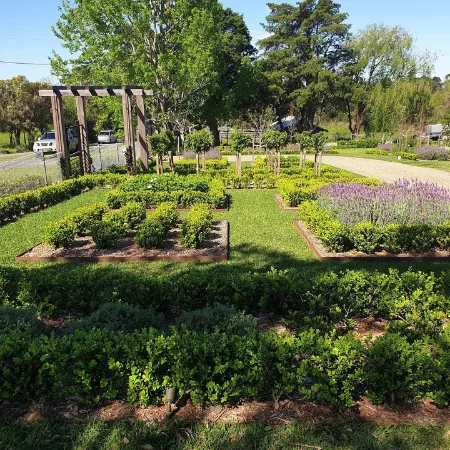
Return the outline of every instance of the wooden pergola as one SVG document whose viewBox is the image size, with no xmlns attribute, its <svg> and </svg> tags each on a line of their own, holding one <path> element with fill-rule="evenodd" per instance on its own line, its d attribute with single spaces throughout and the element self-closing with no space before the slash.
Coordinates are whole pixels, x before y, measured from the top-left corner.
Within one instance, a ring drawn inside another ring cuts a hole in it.
<svg viewBox="0 0 450 450">
<path fill-rule="evenodd" d="M 53 86 L 47 90 L 39 90 L 39 96 L 51 98 L 52 111 L 57 151 L 64 157 L 66 173 L 70 175 L 70 155 L 63 114 L 62 97 L 76 97 L 77 114 L 79 127 L 79 148 L 83 173 L 91 173 L 89 146 L 87 132 L 87 124 L 85 108 L 85 97 L 94 97 L 122 96 L 124 127 L 124 145 L 126 149 L 132 148 L 134 168 L 136 168 L 136 154 L 132 110 L 131 97 L 135 95 L 137 111 L 137 128 L 138 158 L 144 171 L 148 171 L 148 149 L 146 135 L 144 97 L 153 95 L 152 90 L 146 90 L 138 86 Z"/>
</svg>

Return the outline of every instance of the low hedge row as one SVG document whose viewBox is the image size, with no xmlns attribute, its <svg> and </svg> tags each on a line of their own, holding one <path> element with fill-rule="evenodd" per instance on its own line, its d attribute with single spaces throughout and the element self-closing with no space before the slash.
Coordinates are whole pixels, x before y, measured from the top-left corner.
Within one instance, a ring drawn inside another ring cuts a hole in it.
<svg viewBox="0 0 450 450">
<path fill-rule="evenodd" d="M 83 190 L 101 186 L 117 186 L 125 180 L 127 176 L 114 174 L 109 174 L 105 175 L 88 175 L 74 179 L 67 180 L 47 187 L 39 188 L 35 190 L 0 198 L 0 225 L 11 220 L 38 208 L 42 208 L 54 205 L 80 194 Z"/>
<path fill-rule="evenodd" d="M 286 315 L 289 311 L 300 314 L 296 319 L 306 326 L 329 323 L 346 317 L 355 318 L 368 316 L 390 318 L 393 303 L 412 298 L 416 301 L 439 297 L 443 301 L 450 297 L 450 272 L 437 276 L 420 272 L 391 270 L 387 273 L 361 270 L 323 273 L 275 270 L 267 272 L 255 273 L 243 268 L 207 266 L 191 266 L 189 270 L 178 273 L 176 277 L 169 273 L 148 273 L 129 266 L 85 265 L 45 265 L 41 267 L 15 266 L 0 266 L 0 301 L 2 305 L 20 308 L 29 307 L 36 309 L 40 315 L 49 316 L 64 314 L 69 310 L 75 310 L 87 315 L 107 302 L 125 302 L 135 306 L 152 307 L 157 311 L 176 316 L 182 311 L 198 309 L 217 303 L 233 305 L 238 309 L 250 312 L 271 312 Z M 447 301 L 441 308 L 447 313 Z"/>
<path fill-rule="evenodd" d="M 118 187 L 119 190 L 126 192 L 143 190 L 146 191 L 160 192 L 189 191 L 198 191 L 206 193 L 209 191 L 209 186 L 205 179 L 201 176 L 195 175 L 189 175 L 183 176 L 172 173 L 168 173 L 161 176 L 157 176 L 152 174 L 142 174 L 127 178 L 125 182 L 121 183 Z"/>
<path fill-rule="evenodd" d="M 109 248 L 116 246 L 119 239 L 125 236 L 128 230 L 135 230 L 146 217 L 145 207 L 141 203 L 135 202 L 130 202 L 118 210 L 107 212 L 102 218 L 102 220 L 97 222 L 92 229 L 92 237 L 97 247 L 102 249 Z"/>
<path fill-rule="evenodd" d="M 229 189 L 248 189 L 252 188 L 263 189 L 273 189 L 276 185 L 277 179 L 272 170 L 268 169 L 265 165 L 261 158 L 262 164 L 252 168 L 246 167 L 242 168 L 242 176 L 238 176 L 234 168 L 230 168 L 222 170 L 218 170 L 206 169 L 203 173 L 204 177 L 209 180 L 218 180 Z"/>
<path fill-rule="evenodd" d="M 195 174 L 196 172 L 196 161 L 187 159 L 188 160 L 182 160 L 174 161 L 174 167 L 175 173 L 182 175 Z M 206 168 L 217 170 L 224 169 L 228 166 L 228 161 L 226 157 L 221 159 L 213 160 L 206 160 Z"/>
<path fill-rule="evenodd" d="M 218 208 L 225 207 L 226 201 L 225 187 L 223 183 L 220 179 L 215 179 L 208 183 L 203 180 L 208 189 L 206 191 L 188 190 L 179 190 L 157 191 L 149 189 L 127 190 L 118 189 L 112 190 L 107 194 L 107 203 L 109 207 L 114 209 L 122 207 L 130 202 L 139 202 L 143 204 L 148 208 L 156 206 L 164 202 L 172 202 L 176 203 L 178 208 L 188 208 L 197 203 L 208 203 L 214 208 Z"/>
<path fill-rule="evenodd" d="M 177 210 L 177 204 L 174 202 L 163 202 L 157 207 L 155 211 L 151 213 L 140 227 L 138 228 L 136 236 L 136 241 L 138 245 L 144 248 L 149 248 L 161 246 L 168 232 L 176 223 L 179 217 Z"/>
<path fill-rule="evenodd" d="M 291 336 L 261 333 L 252 327 L 240 335 L 222 332 L 218 329 L 208 334 L 173 328 L 165 335 L 153 329 L 127 334 L 94 329 L 59 338 L 42 336 L 34 339 L 28 332 L 15 332 L 0 336 L 0 397 L 4 399 L 25 400 L 69 399 L 75 396 L 84 402 L 97 403 L 107 400 L 124 399 L 135 405 L 146 406 L 163 402 L 166 387 L 174 387 L 180 395 L 189 391 L 194 404 L 209 402 L 222 404 L 231 403 L 246 399 L 265 399 L 299 395 L 311 401 L 339 406 L 350 406 L 364 394 L 377 403 L 400 403 L 420 400 L 427 396 L 442 406 L 449 404 L 450 390 L 447 382 L 450 369 L 450 333 L 445 333 L 436 340 L 423 339 L 411 342 L 400 334 L 390 333 L 373 341 L 367 340 L 365 344 L 349 335 L 339 336 L 335 333 L 324 334 L 314 329 Z"/>
<path fill-rule="evenodd" d="M 381 143 L 379 140 L 375 139 L 355 139 L 353 140 L 340 140 L 337 142 L 338 146 L 338 148 L 375 148 Z"/>
<path fill-rule="evenodd" d="M 416 252 L 426 252 L 436 248 L 444 250 L 450 249 L 450 222 L 446 222 L 438 226 L 434 226 L 423 224 L 402 225 L 398 224 L 390 224 L 382 228 L 376 226 L 369 222 L 362 222 L 351 227 L 347 227 L 331 217 L 328 213 L 315 202 L 307 201 L 300 205 L 300 217 L 304 220 L 315 235 L 332 251 L 346 251 L 354 249 L 366 253 L 372 253 L 383 249 L 394 254 L 411 251 Z"/>
<path fill-rule="evenodd" d="M 400 159 L 411 160 L 418 160 L 420 156 L 414 153 L 401 151 L 393 151 L 392 154 L 396 156 L 400 156 L 402 158 Z"/>
<path fill-rule="evenodd" d="M 44 241 L 55 248 L 66 248 L 71 247 L 75 239 L 75 237 L 86 233 L 92 230 L 97 223 L 101 221 L 103 216 L 108 209 L 107 205 L 102 203 L 96 203 L 86 207 L 77 208 L 74 212 L 67 215 L 66 217 L 59 221 L 49 223 L 44 230 Z"/>
<path fill-rule="evenodd" d="M 186 218 L 182 224 L 182 237 L 181 241 L 182 245 L 188 248 L 195 248 L 209 237 L 212 227 L 213 216 L 209 204 L 195 204 L 190 210 Z"/>
<path fill-rule="evenodd" d="M 356 182 L 373 186 L 380 183 L 379 179 L 371 178 L 367 178 L 334 168 L 324 167 L 322 171 L 322 175 L 318 177 L 314 175 L 314 171 L 309 166 L 302 169 L 295 168 L 295 172 L 299 171 L 300 175 L 296 176 L 291 175 L 286 178 L 283 177 L 277 181 L 277 189 L 286 204 L 292 207 L 298 206 L 303 202 L 317 199 L 317 194 L 320 188 L 328 184 L 336 182 L 345 183 L 351 183 Z"/>
</svg>

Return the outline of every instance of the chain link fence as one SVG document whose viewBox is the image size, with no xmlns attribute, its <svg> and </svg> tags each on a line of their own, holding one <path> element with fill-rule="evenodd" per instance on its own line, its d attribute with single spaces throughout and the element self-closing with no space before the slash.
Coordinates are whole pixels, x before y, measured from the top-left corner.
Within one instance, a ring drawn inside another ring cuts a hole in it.
<svg viewBox="0 0 450 450">
<path fill-rule="evenodd" d="M 37 154 L 30 152 L 21 154 L 0 155 L 0 197 L 23 192 L 51 184 L 62 180 L 60 159 L 58 154 Z M 92 172 L 106 169 L 114 165 L 125 165 L 125 160 L 123 150 L 123 143 L 101 145 L 95 144 L 90 146 L 91 164 Z M 74 153 L 71 157 L 71 163 L 78 163 L 79 168 L 79 155 Z"/>
</svg>

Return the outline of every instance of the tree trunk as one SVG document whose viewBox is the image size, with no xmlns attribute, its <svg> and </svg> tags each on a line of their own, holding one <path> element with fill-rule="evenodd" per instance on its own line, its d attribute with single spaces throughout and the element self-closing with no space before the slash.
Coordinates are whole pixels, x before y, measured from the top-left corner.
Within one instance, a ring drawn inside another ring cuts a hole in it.
<svg viewBox="0 0 450 450">
<path fill-rule="evenodd" d="M 200 173 L 200 154 L 198 153 L 196 153 L 196 174 L 199 175 Z"/>
<path fill-rule="evenodd" d="M 281 153 L 279 149 L 278 148 L 277 155 L 277 176 L 280 176 L 281 158 Z"/>
<path fill-rule="evenodd" d="M 318 175 L 318 155 L 319 153 L 316 149 L 314 159 L 314 174 L 317 175 Z"/>
<path fill-rule="evenodd" d="M 319 154 L 318 171 L 318 176 L 322 175 L 321 174 L 322 160 L 322 151 L 320 151 Z"/>
<path fill-rule="evenodd" d="M 21 132 L 20 130 L 15 132 L 15 142 L 16 140 L 15 144 L 18 145 L 20 145 L 21 141 L 20 135 L 21 137 Z"/>
<path fill-rule="evenodd" d="M 174 172 L 174 167 L 173 152 L 171 151 L 169 151 L 169 163 L 171 172 Z"/>
<path fill-rule="evenodd" d="M 209 126 L 209 127 L 214 140 L 213 141 L 213 145 L 215 146 L 219 146 L 220 144 L 220 135 L 217 122 L 213 124 Z"/>
<path fill-rule="evenodd" d="M 206 152 L 203 152 L 202 155 L 202 169 L 205 169 L 206 167 Z"/>
</svg>

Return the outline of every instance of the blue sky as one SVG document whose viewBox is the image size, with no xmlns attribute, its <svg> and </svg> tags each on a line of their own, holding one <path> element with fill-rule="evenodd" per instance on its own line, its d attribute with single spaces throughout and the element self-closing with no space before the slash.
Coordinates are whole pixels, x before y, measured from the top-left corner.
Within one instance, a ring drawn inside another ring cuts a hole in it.
<svg viewBox="0 0 450 450">
<path fill-rule="evenodd" d="M 371 23 L 383 23 L 391 26 L 400 25 L 407 29 L 416 39 L 416 46 L 420 49 L 427 49 L 438 54 L 434 73 L 442 78 L 450 72 L 450 0 L 435 0 L 429 3 L 417 0 L 341 0 L 341 11 L 349 14 L 348 23 L 352 24 L 353 33 Z M 60 0 L 1 0 L 2 4 L 0 19 L 0 61 L 47 63 L 52 50 L 67 55 L 60 45 L 58 39 L 53 36 L 51 29 L 59 15 L 57 10 Z M 264 36 L 264 32 L 260 24 L 268 13 L 268 9 L 264 0 L 223 0 L 223 4 L 244 15 L 245 20 L 255 40 Z M 5 79 L 22 74 L 32 81 L 51 77 L 49 66 L 16 65 L 0 63 L 0 79 Z"/>
</svg>

